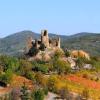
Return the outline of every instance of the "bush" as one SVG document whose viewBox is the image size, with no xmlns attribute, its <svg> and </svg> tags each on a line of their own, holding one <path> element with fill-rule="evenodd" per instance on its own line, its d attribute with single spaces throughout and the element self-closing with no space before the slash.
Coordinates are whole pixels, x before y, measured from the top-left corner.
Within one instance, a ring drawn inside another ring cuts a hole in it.
<svg viewBox="0 0 100 100">
<path fill-rule="evenodd" d="M 41 72 L 37 72 L 35 76 L 35 80 L 37 85 L 44 87 L 46 86 L 47 82 L 46 78 L 45 78 Z"/>
<path fill-rule="evenodd" d="M 30 100 L 30 98 L 27 86 L 25 84 L 24 82 L 24 84 L 21 88 L 21 97 L 20 95 L 21 99 L 22 100 Z"/>
<path fill-rule="evenodd" d="M 27 78 L 33 81 L 35 80 L 35 76 L 32 71 L 30 71 L 26 73 L 26 78 Z"/>
<path fill-rule="evenodd" d="M 54 56 L 55 58 L 59 58 L 59 57 L 63 56 L 64 52 L 63 54 L 63 51 L 59 50 L 56 50 Z"/>
<path fill-rule="evenodd" d="M 20 60 L 19 73 L 21 75 L 26 76 L 28 74 L 26 73 L 32 70 L 32 64 L 29 62 L 25 60 Z"/>
<path fill-rule="evenodd" d="M 19 64 L 19 60 L 16 58 L 2 55 L 1 57 L 0 55 L 0 65 L 4 67 L 2 67 L 3 69 L 1 70 L 5 71 L 9 69 L 10 69 L 14 72 L 16 72 L 17 68 L 18 70 Z"/>
<path fill-rule="evenodd" d="M 35 100 L 44 100 L 44 93 L 43 89 L 39 89 L 32 92 L 32 99 Z"/>
<path fill-rule="evenodd" d="M 42 64 L 36 62 L 33 66 L 34 66 L 33 69 L 35 71 L 41 71 L 43 73 L 47 73 L 49 70 L 48 65 L 42 63 Z"/>
<path fill-rule="evenodd" d="M 65 56 L 68 57 L 70 56 L 70 51 L 66 50 L 68 51 L 65 51 Z"/>
<path fill-rule="evenodd" d="M 70 72 L 71 69 L 69 63 L 66 62 L 62 60 L 59 59 L 55 61 L 53 67 L 54 65 L 54 68 L 59 74 L 64 73 L 66 74 Z"/>
<path fill-rule="evenodd" d="M 57 84 L 57 79 L 58 81 L 57 76 L 51 75 L 48 79 L 48 83 L 47 84 L 49 91 L 56 92 L 56 89 L 55 84 Z"/>
<path fill-rule="evenodd" d="M 3 74 L 0 75 L 0 80 L 5 83 L 7 84 L 11 82 L 13 74 L 11 70 L 10 69 L 8 70 Z"/>
<path fill-rule="evenodd" d="M 48 88 L 46 87 L 45 86 L 43 90 L 45 95 L 48 95 Z"/>
</svg>

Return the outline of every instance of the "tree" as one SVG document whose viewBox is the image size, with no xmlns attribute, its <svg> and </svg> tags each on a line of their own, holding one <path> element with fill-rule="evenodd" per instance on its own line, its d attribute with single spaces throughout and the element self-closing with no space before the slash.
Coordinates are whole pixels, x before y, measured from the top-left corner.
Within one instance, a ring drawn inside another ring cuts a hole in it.
<svg viewBox="0 0 100 100">
<path fill-rule="evenodd" d="M 25 82 L 21 88 L 21 97 L 20 95 L 21 99 L 22 100 L 30 100 L 30 97 L 28 89 L 26 85 L 25 86 Z"/>
<path fill-rule="evenodd" d="M 32 99 L 35 100 L 44 100 L 44 93 L 43 89 L 38 89 L 32 92 Z"/>
</svg>

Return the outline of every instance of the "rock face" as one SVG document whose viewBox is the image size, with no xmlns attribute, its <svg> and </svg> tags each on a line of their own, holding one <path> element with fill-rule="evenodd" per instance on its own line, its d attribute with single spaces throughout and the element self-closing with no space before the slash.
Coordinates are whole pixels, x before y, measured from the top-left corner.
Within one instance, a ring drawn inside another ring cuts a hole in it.
<svg viewBox="0 0 100 100">
<path fill-rule="evenodd" d="M 90 58 L 89 54 L 86 52 L 82 50 L 74 50 L 71 52 L 71 56 L 74 57 L 84 57 L 89 60 Z"/>
</svg>

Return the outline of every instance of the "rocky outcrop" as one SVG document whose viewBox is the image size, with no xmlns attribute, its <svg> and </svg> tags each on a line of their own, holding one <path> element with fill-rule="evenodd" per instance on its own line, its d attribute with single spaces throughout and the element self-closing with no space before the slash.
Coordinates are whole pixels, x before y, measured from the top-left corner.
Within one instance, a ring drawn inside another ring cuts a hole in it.
<svg viewBox="0 0 100 100">
<path fill-rule="evenodd" d="M 74 50 L 71 52 L 71 56 L 76 58 L 79 57 L 83 57 L 89 60 L 90 58 L 89 54 L 86 52 L 82 50 Z"/>
</svg>

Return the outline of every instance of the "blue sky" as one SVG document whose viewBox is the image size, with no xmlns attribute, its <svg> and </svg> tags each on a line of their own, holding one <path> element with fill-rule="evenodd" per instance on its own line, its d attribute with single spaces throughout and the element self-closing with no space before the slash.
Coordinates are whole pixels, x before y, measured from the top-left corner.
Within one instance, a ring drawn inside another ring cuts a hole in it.
<svg viewBox="0 0 100 100">
<path fill-rule="evenodd" d="M 31 30 L 35 32 L 40 32 L 42 28 L 43 29 L 48 29 L 49 32 L 51 32 L 59 34 L 63 34 L 67 35 L 74 34 L 80 32 L 100 32 L 100 0 L 0 0 L 0 37 L 3 37 L 16 32 L 24 30 Z"/>
</svg>

